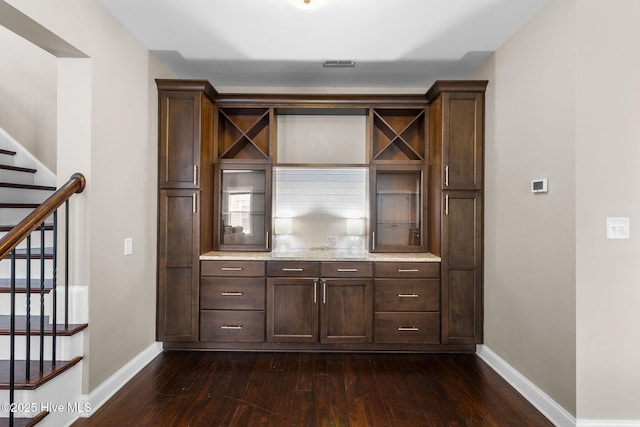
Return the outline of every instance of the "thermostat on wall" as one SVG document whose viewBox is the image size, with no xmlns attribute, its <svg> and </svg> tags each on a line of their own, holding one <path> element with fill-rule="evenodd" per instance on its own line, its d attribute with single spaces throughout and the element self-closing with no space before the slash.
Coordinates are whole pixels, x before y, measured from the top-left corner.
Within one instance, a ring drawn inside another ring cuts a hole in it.
<svg viewBox="0 0 640 427">
<path fill-rule="evenodd" d="M 548 192 L 547 179 L 548 178 L 544 178 L 542 179 L 535 179 L 531 181 L 531 191 L 534 193 L 544 193 Z"/>
</svg>

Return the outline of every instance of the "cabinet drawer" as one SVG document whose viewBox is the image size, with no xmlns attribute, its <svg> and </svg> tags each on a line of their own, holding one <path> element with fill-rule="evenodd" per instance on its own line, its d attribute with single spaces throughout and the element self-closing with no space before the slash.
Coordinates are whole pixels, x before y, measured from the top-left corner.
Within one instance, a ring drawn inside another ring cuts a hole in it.
<svg viewBox="0 0 640 427">
<path fill-rule="evenodd" d="M 378 277 L 409 278 L 417 278 L 421 277 L 428 278 L 440 278 L 440 262 L 375 262 L 375 276 Z"/>
<path fill-rule="evenodd" d="M 321 262 L 321 277 L 325 278 L 332 277 L 342 278 L 343 277 L 372 277 L 373 269 L 373 264 L 370 262 L 341 262 Z"/>
<path fill-rule="evenodd" d="M 264 261 L 201 261 L 201 276 L 264 276 L 265 272 Z"/>
<path fill-rule="evenodd" d="M 399 313 L 392 312 L 388 313 L 375 313 L 375 343 L 406 343 L 411 344 L 440 343 L 440 314 L 437 312 L 407 312 Z"/>
<path fill-rule="evenodd" d="M 237 278 L 215 277 L 202 277 L 200 287 L 201 309 L 243 310 L 264 310 L 265 304 L 265 278 Z"/>
<path fill-rule="evenodd" d="M 319 277 L 320 270 L 319 266 L 319 262 L 311 261 L 271 261 L 267 263 L 267 275 L 271 277 Z"/>
<path fill-rule="evenodd" d="M 410 279 L 406 280 L 392 279 L 377 279 L 375 282 L 375 311 L 440 311 L 440 281 L 437 279 Z"/>
<path fill-rule="evenodd" d="M 231 342 L 263 342 L 265 337 L 265 315 L 264 311 L 238 311 L 216 310 L 201 310 L 200 341 Z"/>
</svg>

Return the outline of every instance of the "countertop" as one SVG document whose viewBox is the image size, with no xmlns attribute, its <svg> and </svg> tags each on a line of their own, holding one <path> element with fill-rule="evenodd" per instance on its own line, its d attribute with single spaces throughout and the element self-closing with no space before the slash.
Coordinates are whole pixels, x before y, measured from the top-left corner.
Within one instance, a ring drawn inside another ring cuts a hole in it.
<svg viewBox="0 0 640 427">
<path fill-rule="evenodd" d="M 347 250 L 333 249 L 324 250 L 320 249 L 318 250 L 293 250 L 285 253 L 271 252 L 253 252 L 231 251 L 212 251 L 201 255 L 199 260 L 249 260 L 262 261 L 285 260 L 324 261 L 365 261 L 398 262 L 440 262 L 441 258 L 430 253 L 371 253 L 362 251 L 357 253 L 354 253 Z"/>
</svg>

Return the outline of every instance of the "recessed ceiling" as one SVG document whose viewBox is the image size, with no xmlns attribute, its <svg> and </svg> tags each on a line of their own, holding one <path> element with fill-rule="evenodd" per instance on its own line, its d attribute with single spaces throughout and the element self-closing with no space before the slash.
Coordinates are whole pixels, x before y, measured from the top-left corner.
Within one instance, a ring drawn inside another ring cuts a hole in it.
<svg viewBox="0 0 640 427">
<path fill-rule="evenodd" d="M 550 0 L 327 0 L 323 7 L 313 10 L 301 10 L 285 0 L 98 0 L 149 49 L 182 78 L 209 80 L 220 92 L 276 88 L 338 90 L 342 88 L 387 91 L 425 90 L 436 79 L 465 79 Z M 322 67 L 325 60 L 355 60 L 355 67 Z"/>
</svg>

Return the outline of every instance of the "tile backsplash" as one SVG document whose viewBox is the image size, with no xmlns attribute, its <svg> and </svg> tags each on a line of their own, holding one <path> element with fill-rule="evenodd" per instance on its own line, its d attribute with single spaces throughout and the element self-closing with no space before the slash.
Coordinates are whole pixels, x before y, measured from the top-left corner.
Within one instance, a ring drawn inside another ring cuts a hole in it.
<svg viewBox="0 0 640 427">
<path fill-rule="evenodd" d="M 366 240 L 366 226 L 368 214 L 368 168 L 343 168 L 275 167 L 273 172 L 274 192 L 273 196 L 274 218 L 291 218 L 291 235 L 275 235 L 275 250 L 313 249 L 318 248 L 353 249 L 357 246 L 364 251 Z M 363 236 L 351 236 L 347 234 L 347 219 L 361 218 L 365 225 Z M 275 229 L 275 234 L 282 230 Z"/>
</svg>

